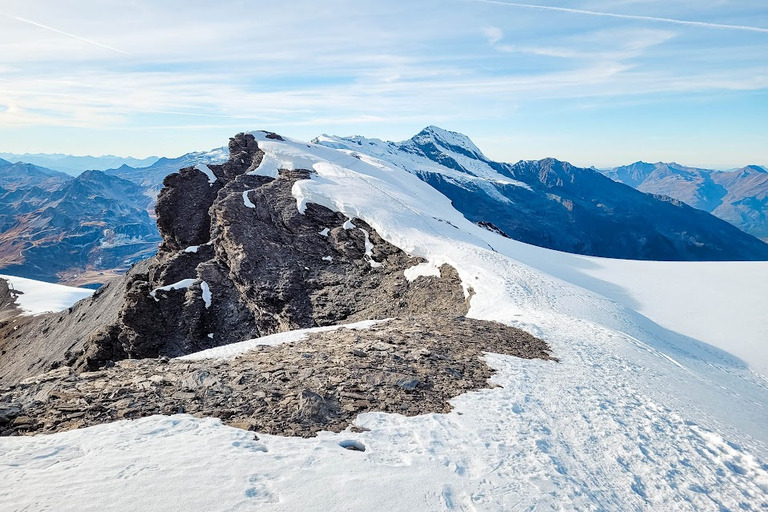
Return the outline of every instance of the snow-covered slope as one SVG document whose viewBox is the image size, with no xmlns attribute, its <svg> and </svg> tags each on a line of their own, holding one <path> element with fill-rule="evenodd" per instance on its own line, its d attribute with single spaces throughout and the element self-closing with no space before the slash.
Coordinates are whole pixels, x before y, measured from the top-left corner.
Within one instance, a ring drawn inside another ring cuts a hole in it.
<svg viewBox="0 0 768 512">
<path fill-rule="evenodd" d="M 404 510 L 764 510 L 768 505 L 768 384 L 737 357 L 652 322 L 635 310 L 650 302 L 639 287 L 623 292 L 633 268 L 537 249 L 501 237 L 469 223 L 441 194 L 412 175 L 377 158 L 289 140 L 275 141 L 256 134 L 266 155 L 257 173 L 274 175 L 279 168 L 307 168 L 318 174 L 293 186 L 298 208 L 312 201 L 366 221 L 388 241 L 437 265 L 447 263 L 456 267 L 467 290 L 472 289 L 470 316 L 503 322 L 526 329 L 549 342 L 560 362 L 527 360 L 491 355 L 485 357 L 498 372 L 492 380 L 498 387 L 461 396 L 453 401 L 454 412 L 413 417 L 376 413 L 362 415 L 356 423 L 367 431 L 324 434 L 312 439 L 283 438 L 250 433 L 222 426 L 218 421 L 184 416 L 154 417 L 48 436 L 0 440 L 0 509 Z M 741 292 L 757 301 L 766 292 L 759 280 L 752 280 Z M 668 297 L 666 306 L 683 312 L 683 305 Z M 344 446 L 366 447 L 364 452 L 345 450 Z"/>
<path fill-rule="evenodd" d="M 18 296 L 17 302 L 24 313 L 34 315 L 49 312 L 55 312 L 65 310 L 76 302 L 93 294 L 94 290 L 66 286 L 13 276 L 0 275 L 0 277 L 9 281 L 15 290 L 21 292 Z"/>
<path fill-rule="evenodd" d="M 538 246 L 579 254 L 641 260 L 704 261 L 768 260 L 768 245 L 716 218 L 679 202 L 642 193 L 612 181 L 593 169 L 579 168 L 551 158 L 507 164 L 490 160 L 464 135 L 430 126 L 404 142 L 388 142 L 360 137 L 319 137 L 313 142 L 361 156 L 366 155 L 392 164 L 414 174 L 449 198 L 456 209 L 472 221 L 503 232 L 515 239 Z"/>
</svg>

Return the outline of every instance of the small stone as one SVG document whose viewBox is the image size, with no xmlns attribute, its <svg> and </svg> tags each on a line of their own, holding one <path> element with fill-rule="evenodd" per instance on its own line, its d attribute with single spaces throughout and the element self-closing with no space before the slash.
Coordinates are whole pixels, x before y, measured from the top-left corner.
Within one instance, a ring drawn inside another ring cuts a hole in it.
<svg viewBox="0 0 768 512">
<path fill-rule="evenodd" d="M 16 404 L 4 404 L 0 406 L 0 425 L 4 425 L 9 423 L 20 415 L 22 409 L 20 405 Z"/>
</svg>

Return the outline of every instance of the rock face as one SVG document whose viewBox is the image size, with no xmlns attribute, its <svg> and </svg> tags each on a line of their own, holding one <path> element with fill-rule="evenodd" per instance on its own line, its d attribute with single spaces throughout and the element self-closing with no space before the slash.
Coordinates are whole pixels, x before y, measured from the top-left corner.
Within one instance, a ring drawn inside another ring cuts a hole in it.
<svg viewBox="0 0 768 512">
<path fill-rule="evenodd" d="M 21 311 L 17 303 L 17 293 L 11 286 L 7 280 L 0 278 L 0 324 L 4 323 L 16 317 Z"/>
<path fill-rule="evenodd" d="M 367 223 L 311 203 L 300 213 L 291 191 L 295 181 L 312 178 L 309 170 L 280 171 L 277 179 L 251 174 L 264 157 L 252 135 L 240 134 L 229 141 L 230 159 L 222 165 L 207 165 L 214 177 L 192 166 L 166 177 L 155 208 L 162 240 L 158 254 L 133 266 L 124 277 L 103 287 L 65 312 L 37 317 L 18 317 L 0 326 L 0 435 L 46 433 L 155 414 L 187 413 L 217 417 L 233 426 L 275 434 L 310 436 L 321 430 L 339 431 L 351 424 L 359 413 L 377 410 L 411 415 L 451 410 L 448 401 L 458 394 L 485 386 L 492 373 L 481 357 L 485 351 L 530 358 L 553 359 L 545 343 L 522 331 L 497 323 L 464 318 L 472 292 L 465 293 L 455 269 L 443 265 L 438 276 L 422 276 L 408 282 L 404 270 L 422 262 L 383 240 Z M 234 359 L 169 358 L 269 334 L 317 326 L 337 326 L 336 330 L 312 334 L 306 340 L 270 347 L 262 346 Z M 14 315 L 14 294 L 0 282 L 0 304 Z M 387 318 L 367 329 L 344 329 L 341 323 Z"/>
<path fill-rule="evenodd" d="M 122 359 L 180 355 L 281 331 L 361 320 L 437 313 L 455 316 L 466 314 L 468 305 L 456 271 L 443 266 L 441 278 L 421 277 L 409 283 L 404 276 L 404 269 L 421 262 L 381 239 L 367 223 L 310 203 L 302 215 L 290 190 L 297 180 L 310 178 L 310 171 L 282 171 L 277 179 L 247 173 L 259 165 L 262 155 L 252 135 L 240 134 L 230 141 L 230 158 L 225 164 L 208 166 L 217 178 L 213 183 L 205 173 L 191 166 L 167 177 L 157 203 L 158 224 L 163 241 L 156 256 L 133 267 L 121 280 L 114 282 L 68 312 L 29 320 L 6 336 L 6 354 L 0 357 L 0 382 L 11 383 L 65 363 L 80 369 L 96 369 Z"/>
<path fill-rule="evenodd" d="M 235 359 L 190 361 L 160 359 L 126 360 L 104 370 L 75 374 L 67 366 L 30 379 L 4 391 L 0 400 L 0 435 L 50 433 L 117 420 L 180 412 L 221 418 L 228 425 L 273 434 L 311 436 L 321 430 L 342 431 L 362 412 L 383 411 L 408 415 L 450 411 L 449 399 L 462 393 L 484 387 L 493 372 L 481 359 L 484 351 L 530 358 L 552 359 L 545 343 L 528 334 L 502 324 L 445 315 L 430 315 L 385 321 L 365 330 L 344 329 L 310 335 L 307 340 L 270 347 L 264 346 Z"/>
</svg>

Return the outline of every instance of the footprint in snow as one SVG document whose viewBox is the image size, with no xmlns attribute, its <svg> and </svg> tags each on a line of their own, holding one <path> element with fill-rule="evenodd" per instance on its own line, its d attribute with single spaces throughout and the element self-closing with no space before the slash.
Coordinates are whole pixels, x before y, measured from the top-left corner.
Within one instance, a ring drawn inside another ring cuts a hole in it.
<svg viewBox="0 0 768 512">
<path fill-rule="evenodd" d="M 348 450 L 355 451 L 365 452 L 366 448 L 364 444 L 356 440 L 345 440 L 340 442 L 339 441 L 339 446 Z"/>
<path fill-rule="evenodd" d="M 268 450 L 265 445 L 260 443 L 256 443 L 252 441 L 236 441 L 232 443 L 232 446 L 236 448 L 240 448 L 248 450 L 252 452 L 262 452 L 266 453 Z"/>
</svg>

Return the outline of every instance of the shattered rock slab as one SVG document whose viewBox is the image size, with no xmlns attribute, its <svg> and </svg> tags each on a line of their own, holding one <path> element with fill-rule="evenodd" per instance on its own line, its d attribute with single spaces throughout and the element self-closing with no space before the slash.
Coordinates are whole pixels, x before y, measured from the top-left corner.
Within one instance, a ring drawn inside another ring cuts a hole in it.
<svg viewBox="0 0 768 512">
<path fill-rule="evenodd" d="M 165 358 L 121 361 L 111 368 L 77 374 L 66 366 L 0 391 L 0 434 L 19 435 L 59 432 L 124 419 L 133 419 L 156 414 L 188 413 L 200 417 L 217 417 L 230 426 L 272 434 L 309 437 L 322 430 L 339 432 L 351 424 L 361 412 L 381 411 L 409 415 L 449 412 L 451 397 L 486 387 L 493 371 L 482 359 L 483 352 L 491 352 L 530 359 L 535 358 L 554 360 L 546 343 L 523 331 L 498 323 L 460 317 L 433 315 L 394 319 L 363 330 L 342 329 L 310 335 L 306 340 L 269 347 L 264 345 L 238 358 L 186 361 Z"/>
</svg>

